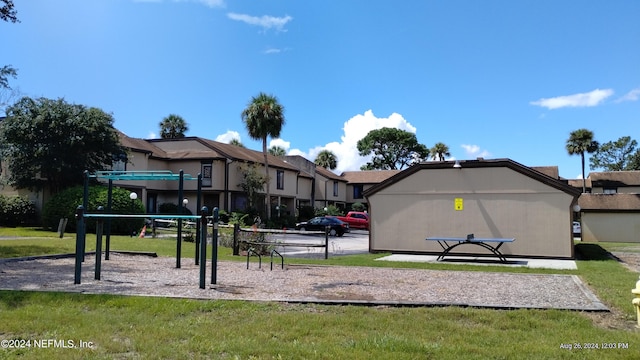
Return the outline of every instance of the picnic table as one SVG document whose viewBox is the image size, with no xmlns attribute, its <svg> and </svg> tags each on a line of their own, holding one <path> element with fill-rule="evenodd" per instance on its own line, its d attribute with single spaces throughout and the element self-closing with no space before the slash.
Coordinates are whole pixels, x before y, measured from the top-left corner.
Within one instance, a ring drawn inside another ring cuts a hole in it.
<svg viewBox="0 0 640 360">
<path fill-rule="evenodd" d="M 490 251 L 495 255 L 496 255 L 501 262 L 506 263 L 507 260 L 499 249 L 503 244 L 515 241 L 515 238 L 477 238 L 472 234 L 468 234 L 466 238 L 448 237 L 427 237 L 426 241 L 437 241 L 443 250 L 436 260 L 441 261 L 445 256 L 449 255 L 452 250 L 460 245 L 471 244 L 480 246 Z"/>
</svg>

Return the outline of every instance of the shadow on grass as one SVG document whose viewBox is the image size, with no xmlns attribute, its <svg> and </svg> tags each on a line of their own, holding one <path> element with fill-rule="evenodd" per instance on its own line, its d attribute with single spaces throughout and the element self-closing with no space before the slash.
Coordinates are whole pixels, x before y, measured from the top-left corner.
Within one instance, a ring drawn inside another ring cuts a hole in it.
<svg viewBox="0 0 640 360">
<path fill-rule="evenodd" d="M 18 257 L 29 256 L 35 254 L 39 254 L 44 255 L 58 253 L 60 252 L 60 250 L 49 246 L 29 245 L 18 245 L 14 246 L 0 246 L 0 258 L 13 258 Z"/>
<path fill-rule="evenodd" d="M 585 243 L 575 244 L 575 255 L 578 260 L 592 260 L 599 261 L 610 260 L 614 260 L 610 253 L 599 245 L 595 244 Z"/>
<path fill-rule="evenodd" d="M 85 294 L 79 293 L 57 292 L 30 291 L 22 290 L 0 290 L 0 309 L 3 305 L 8 309 L 15 309 L 35 304 L 51 303 L 59 306 L 62 302 L 77 303 L 82 301 L 87 302 L 103 303 L 110 299 L 118 298 L 118 295 L 106 294 Z"/>
</svg>

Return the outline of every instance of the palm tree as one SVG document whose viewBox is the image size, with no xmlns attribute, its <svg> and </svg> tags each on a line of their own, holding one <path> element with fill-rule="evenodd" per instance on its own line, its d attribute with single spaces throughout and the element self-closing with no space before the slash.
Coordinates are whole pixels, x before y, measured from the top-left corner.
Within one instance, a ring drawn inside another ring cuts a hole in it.
<svg viewBox="0 0 640 360">
<path fill-rule="evenodd" d="M 161 138 L 166 139 L 185 138 L 185 133 L 188 129 L 188 126 L 186 122 L 180 115 L 171 114 L 164 118 L 160 123 L 160 134 Z"/>
<path fill-rule="evenodd" d="M 324 149 L 317 156 L 314 162 L 316 165 L 333 170 L 337 167 L 337 157 L 332 151 Z"/>
<path fill-rule="evenodd" d="M 284 157 L 286 154 L 286 150 L 283 148 L 279 146 L 271 146 L 268 151 L 271 155 L 279 157 Z"/>
<path fill-rule="evenodd" d="M 267 219 L 271 218 L 270 193 L 270 185 L 268 164 L 267 139 L 270 135 L 273 139 L 279 137 L 282 128 L 285 122 L 284 113 L 284 107 L 280 104 L 275 96 L 266 94 L 261 92 L 257 96 L 253 97 L 245 109 L 242 111 L 241 116 L 251 138 L 255 140 L 262 140 L 264 159 L 264 163 L 266 178 Z"/>
<path fill-rule="evenodd" d="M 429 150 L 431 154 L 432 159 L 436 161 L 436 157 L 439 161 L 444 161 L 445 157 L 449 157 L 451 156 L 449 148 L 447 145 L 441 142 L 438 142 Z"/>
<path fill-rule="evenodd" d="M 567 141 L 566 146 L 569 155 L 581 154 L 581 159 L 583 186 L 583 193 L 587 192 L 586 191 L 585 166 L 585 152 L 592 153 L 596 151 L 599 145 L 597 141 L 595 141 L 593 132 L 587 129 L 579 129 L 570 133 L 570 137 Z"/>
<path fill-rule="evenodd" d="M 230 145 L 234 145 L 242 148 L 246 148 L 245 147 L 241 142 L 239 139 L 233 138 L 229 143 Z"/>
</svg>

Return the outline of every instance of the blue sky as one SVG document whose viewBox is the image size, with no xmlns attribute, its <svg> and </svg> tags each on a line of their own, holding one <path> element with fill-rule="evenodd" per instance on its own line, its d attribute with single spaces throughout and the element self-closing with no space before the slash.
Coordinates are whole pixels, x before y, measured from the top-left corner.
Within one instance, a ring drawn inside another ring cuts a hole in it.
<svg viewBox="0 0 640 360">
<path fill-rule="evenodd" d="M 32 97 L 65 98 L 68 102 L 98 107 L 114 115 L 116 127 L 131 137 L 146 138 L 158 137 L 160 121 L 169 114 L 180 114 L 190 126 L 187 135 L 227 141 L 236 136 L 248 147 L 260 150 L 261 144 L 250 139 L 239 117 L 251 97 L 262 91 L 276 96 L 285 108 L 286 124 L 276 144 L 312 160 L 325 147 L 338 154 L 338 171 L 358 169 L 366 160 L 358 156 L 354 144 L 371 129 L 391 126 L 415 132 L 420 142 L 430 147 L 440 141 L 451 147 L 452 159 L 509 158 L 529 166 L 558 165 L 562 177 L 575 178 L 580 174 L 580 157 L 566 154 L 565 144 L 571 130 L 590 128 L 601 143 L 628 136 L 640 141 L 640 1 L 552 0 L 513 0 L 383 1 L 374 0 L 322 1 L 278 0 L 247 1 L 221 0 L 19 0 L 14 2 L 21 24 L 0 23 L 0 65 L 14 65 L 19 75 L 9 84 L 21 94 Z"/>
</svg>

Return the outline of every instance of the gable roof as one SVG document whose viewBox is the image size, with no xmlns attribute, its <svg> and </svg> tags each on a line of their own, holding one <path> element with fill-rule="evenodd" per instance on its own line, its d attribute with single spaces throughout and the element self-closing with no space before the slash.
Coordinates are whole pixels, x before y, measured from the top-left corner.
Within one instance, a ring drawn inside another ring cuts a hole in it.
<svg viewBox="0 0 640 360">
<path fill-rule="evenodd" d="M 316 170 L 316 174 L 320 175 L 328 179 L 331 179 L 336 181 L 347 182 L 347 180 L 343 178 L 329 170 L 323 167 L 317 165 Z"/>
<path fill-rule="evenodd" d="M 359 171 L 347 171 L 343 172 L 340 176 L 344 178 L 349 184 L 377 184 L 383 181 L 400 172 L 402 170 L 363 170 Z"/>
<path fill-rule="evenodd" d="M 640 194 L 625 194 L 621 193 L 613 194 L 595 194 L 585 193 L 580 196 L 578 203 L 582 211 L 590 212 L 597 211 L 607 212 L 610 211 L 636 211 L 640 212 Z"/>
<path fill-rule="evenodd" d="M 569 185 L 576 188 L 582 189 L 583 185 L 583 180 L 581 179 L 568 179 L 567 181 L 568 185 Z M 585 182 L 585 187 L 588 189 L 592 188 L 591 179 L 587 177 L 586 181 Z"/>
<path fill-rule="evenodd" d="M 167 160 L 202 159 L 229 159 L 235 161 L 241 161 L 262 164 L 265 160 L 262 152 L 249 149 L 234 145 L 219 142 L 199 137 L 186 137 L 175 139 L 154 139 L 140 140 L 162 151 L 157 153 L 159 158 Z M 298 168 L 286 162 L 279 157 L 267 154 L 270 167 L 285 169 L 299 172 Z M 173 144 L 180 143 L 185 146 L 172 149 L 160 149 L 161 144 L 170 142 Z"/>
<path fill-rule="evenodd" d="M 458 161 L 462 168 L 468 169 L 473 168 L 505 167 L 571 195 L 575 197 L 579 196 L 581 191 L 568 185 L 567 183 L 557 178 L 551 177 L 544 173 L 516 162 L 510 159 L 480 159 L 476 160 L 466 160 Z M 367 197 L 415 173 L 424 169 L 449 169 L 453 167 L 456 162 L 452 161 L 443 161 L 441 162 L 425 162 L 414 165 L 404 170 L 382 182 L 369 188 L 364 192 L 364 196 Z"/>
<path fill-rule="evenodd" d="M 614 187 L 623 186 L 640 186 L 640 171 L 609 171 L 607 172 L 594 172 L 590 173 L 588 178 L 590 179 L 593 187 L 603 187 L 610 186 Z"/>
<path fill-rule="evenodd" d="M 121 145 L 132 150 L 150 154 L 157 157 L 166 157 L 167 155 L 163 150 L 143 139 L 135 138 L 130 137 L 118 130 L 116 130 L 118 134 Z"/>
</svg>

